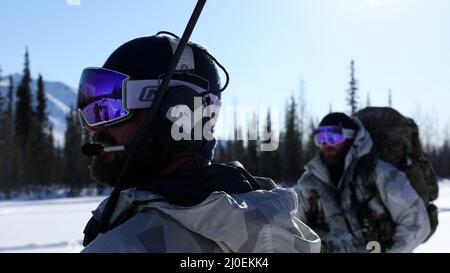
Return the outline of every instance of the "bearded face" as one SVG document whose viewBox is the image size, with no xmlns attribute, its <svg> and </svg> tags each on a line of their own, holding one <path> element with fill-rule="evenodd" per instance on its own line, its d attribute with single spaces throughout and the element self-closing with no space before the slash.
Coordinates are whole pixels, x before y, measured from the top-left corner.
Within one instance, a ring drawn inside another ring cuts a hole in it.
<svg viewBox="0 0 450 273">
<path fill-rule="evenodd" d="M 164 152 L 162 146 L 155 142 L 146 141 L 141 145 L 137 154 L 129 166 L 128 170 L 124 178 L 125 184 L 129 187 L 148 180 L 164 163 Z M 126 144 L 131 144 L 134 140 L 144 120 L 145 114 L 142 110 L 142 112 L 136 112 L 133 118 L 125 122 L 116 125 L 108 126 L 99 126 L 88 128 L 91 132 L 91 138 L 89 142 L 106 146 L 110 146 Z M 102 184 L 110 186 L 114 186 L 120 175 L 128 156 L 129 150 L 124 151 L 108 152 L 104 152 L 99 155 L 93 157 L 89 167 L 91 177 L 96 181 Z"/>
<path fill-rule="evenodd" d="M 351 145 L 351 141 L 347 140 L 337 145 L 329 145 L 325 143 L 322 145 L 321 152 L 322 157 L 324 161 L 327 165 L 335 165 L 341 163 L 345 160 L 346 155 Z"/>
</svg>

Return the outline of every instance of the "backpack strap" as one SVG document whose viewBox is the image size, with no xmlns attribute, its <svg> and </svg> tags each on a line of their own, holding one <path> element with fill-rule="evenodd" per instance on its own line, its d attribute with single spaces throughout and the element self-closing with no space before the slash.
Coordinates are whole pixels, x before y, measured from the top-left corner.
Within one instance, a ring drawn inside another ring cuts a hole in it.
<svg viewBox="0 0 450 273">
<path fill-rule="evenodd" d="M 395 227 L 395 225 L 387 208 L 383 202 L 375 180 L 375 168 L 378 157 L 373 149 L 368 155 L 364 156 L 357 162 L 353 173 L 353 177 L 350 183 L 350 187 L 352 202 L 354 208 L 366 242 L 375 241 L 379 241 L 384 252 L 389 247 L 393 245 L 393 238 Z M 358 176 L 361 180 L 363 190 L 370 196 L 365 200 L 358 200 L 356 190 L 358 186 L 357 181 Z M 372 204 L 376 204 L 382 207 L 383 211 L 379 214 L 371 208 Z"/>
</svg>

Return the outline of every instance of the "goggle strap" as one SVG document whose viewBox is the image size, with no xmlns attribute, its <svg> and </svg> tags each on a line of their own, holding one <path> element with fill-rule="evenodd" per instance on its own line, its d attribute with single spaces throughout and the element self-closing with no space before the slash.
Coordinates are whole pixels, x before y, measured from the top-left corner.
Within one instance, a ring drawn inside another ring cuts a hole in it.
<svg viewBox="0 0 450 273">
<path fill-rule="evenodd" d="M 193 70 L 195 69 L 195 65 L 194 56 L 192 48 L 188 45 L 186 45 L 181 56 L 179 61 L 176 67 L 175 71 L 180 71 Z M 171 37 L 167 37 L 172 49 L 172 53 L 175 54 L 175 52 L 180 40 L 179 39 L 175 39 Z"/>
<path fill-rule="evenodd" d="M 125 95 L 125 105 L 126 109 L 136 109 L 149 108 L 151 107 L 155 97 L 155 93 L 159 90 L 159 86 L 162 80 L 126 80 Z M 168 87 L 179 86 L 185 86 L 191 88 L 199 94 L 201 94 L 208 91 L 198 86 L 188 82 L 177 80 L 171 80 Z"/>
<path fill-rule="evenodd" d="M 343 135 L 345 139 L 353 139 L 355 136 L 355 130 L 351 129 L 345 129 L 344 127 L 343 131 Z"/>
</svg>

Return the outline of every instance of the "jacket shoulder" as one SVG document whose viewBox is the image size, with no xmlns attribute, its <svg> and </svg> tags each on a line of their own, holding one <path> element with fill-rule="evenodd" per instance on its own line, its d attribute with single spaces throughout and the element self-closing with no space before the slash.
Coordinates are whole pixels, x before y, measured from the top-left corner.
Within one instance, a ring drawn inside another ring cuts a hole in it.
<svg viewBox="0 0 450 273">
<path fill-rule="evenodd" d="M 302 175 L 297 181 L 296 185 L 295 186 L 296 188 L 305 189 L 310 188 L 314 188 L 317 186 L 318 182 L 317 180 L 311 172 L 312 171 L 306 170 L 305 171 Z"/>
<path fill-rule="evenodd" d="M 123 224 L 105 233 L 100 235 L 85 248 L 82 252 L 92 253 L 125 253 L 129 252 L 136 253 L 155 253 L 178 252 L 189 252 L 193 253 L 204 252 L 220 252 L 218 246 L 213 242 L 201 236 L 191 232 L 167 215 L 156 209 L 148 208 L 136 214 Z M 180 240 L 186 243 L 179 244 Z"/>
<path fill-rule="evenodd" d="M 375 165 L 375 173 L 377 177 L 377 178 L 385 180 L 406 179 L 406 174 L 392 164 L 388 162 L 381 159 L 377 159 Z"/>
</svg>

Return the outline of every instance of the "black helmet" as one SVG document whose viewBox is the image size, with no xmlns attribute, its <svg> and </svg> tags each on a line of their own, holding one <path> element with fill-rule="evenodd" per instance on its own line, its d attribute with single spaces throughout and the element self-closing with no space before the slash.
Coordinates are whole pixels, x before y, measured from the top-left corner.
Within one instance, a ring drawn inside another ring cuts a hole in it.
<svg viewBox="0 0 450 273">
<path fill-rule="evenodd" d="M 206 49 L 197 43 L 189 42 L 183 52 L 172 80 L 181 80 L 197 86 L 206 91 L 200 94 L 187 87 L 181 88 L 173 88 L 166 91 L 164 99 L 160 106 L 159 117 L 157 121 L 156 139 L 169 150 L 176 152 L 197 152 L 212 160 L 216 139 L 184 140 L 176 141 L 171 137 L 171 129 L 174 121 L 166 118 L 167 112 L 171 107 L 182 104 L 187 106 L 194 112 L 193 96 L 202 96 L 204 107 L 209 103 L 220 104 L 220 94 L 226 87 L 228 83 L 228 73 Z M 105 68 L 126 74 L 133 80 L 163 79 L 177 47 L 179 40 L 175 35 L 165 32 L 161 32 L 153 36 L 137 38 L 122 45 L 111 54 L 103 66 Z M 221 82 L 217 66 L 221 68 L 227 77 L 225 85 L 221 88 Z M 202 118 L 203 125 L 211 119 Z"/>
<path fill-rule="evenodd" d="M 157 79 L 162 79 L 174 54 L 177 45 L 179 40 L 175 37 L 163 34 L 167 33 L 162 31 L 162 34 L 134 39 L 122 45 L 111 54 L 103 66 L 105 68 L 120 72 L 129 75 L 132 80 Z M 197 85 L 211 92 L 221 92 L 221 82 L 214 57 L 202 46 L 193 42 L 189 42 L 187 47 L 184 52 L 176 72 L 174 79 L 180 79 Z M 187 73 L 176 73 L 183 71 Z"/>
<path fill-rule="evenodd" d="M 348 116 L 344 113 L 340 112 L 333 112 L 335 113 L 330 113 L 328 114 L 320 121 L 319 126 L 339 126 L 346 129 L 358 130 L 358 125 Z"/>
</svg>

